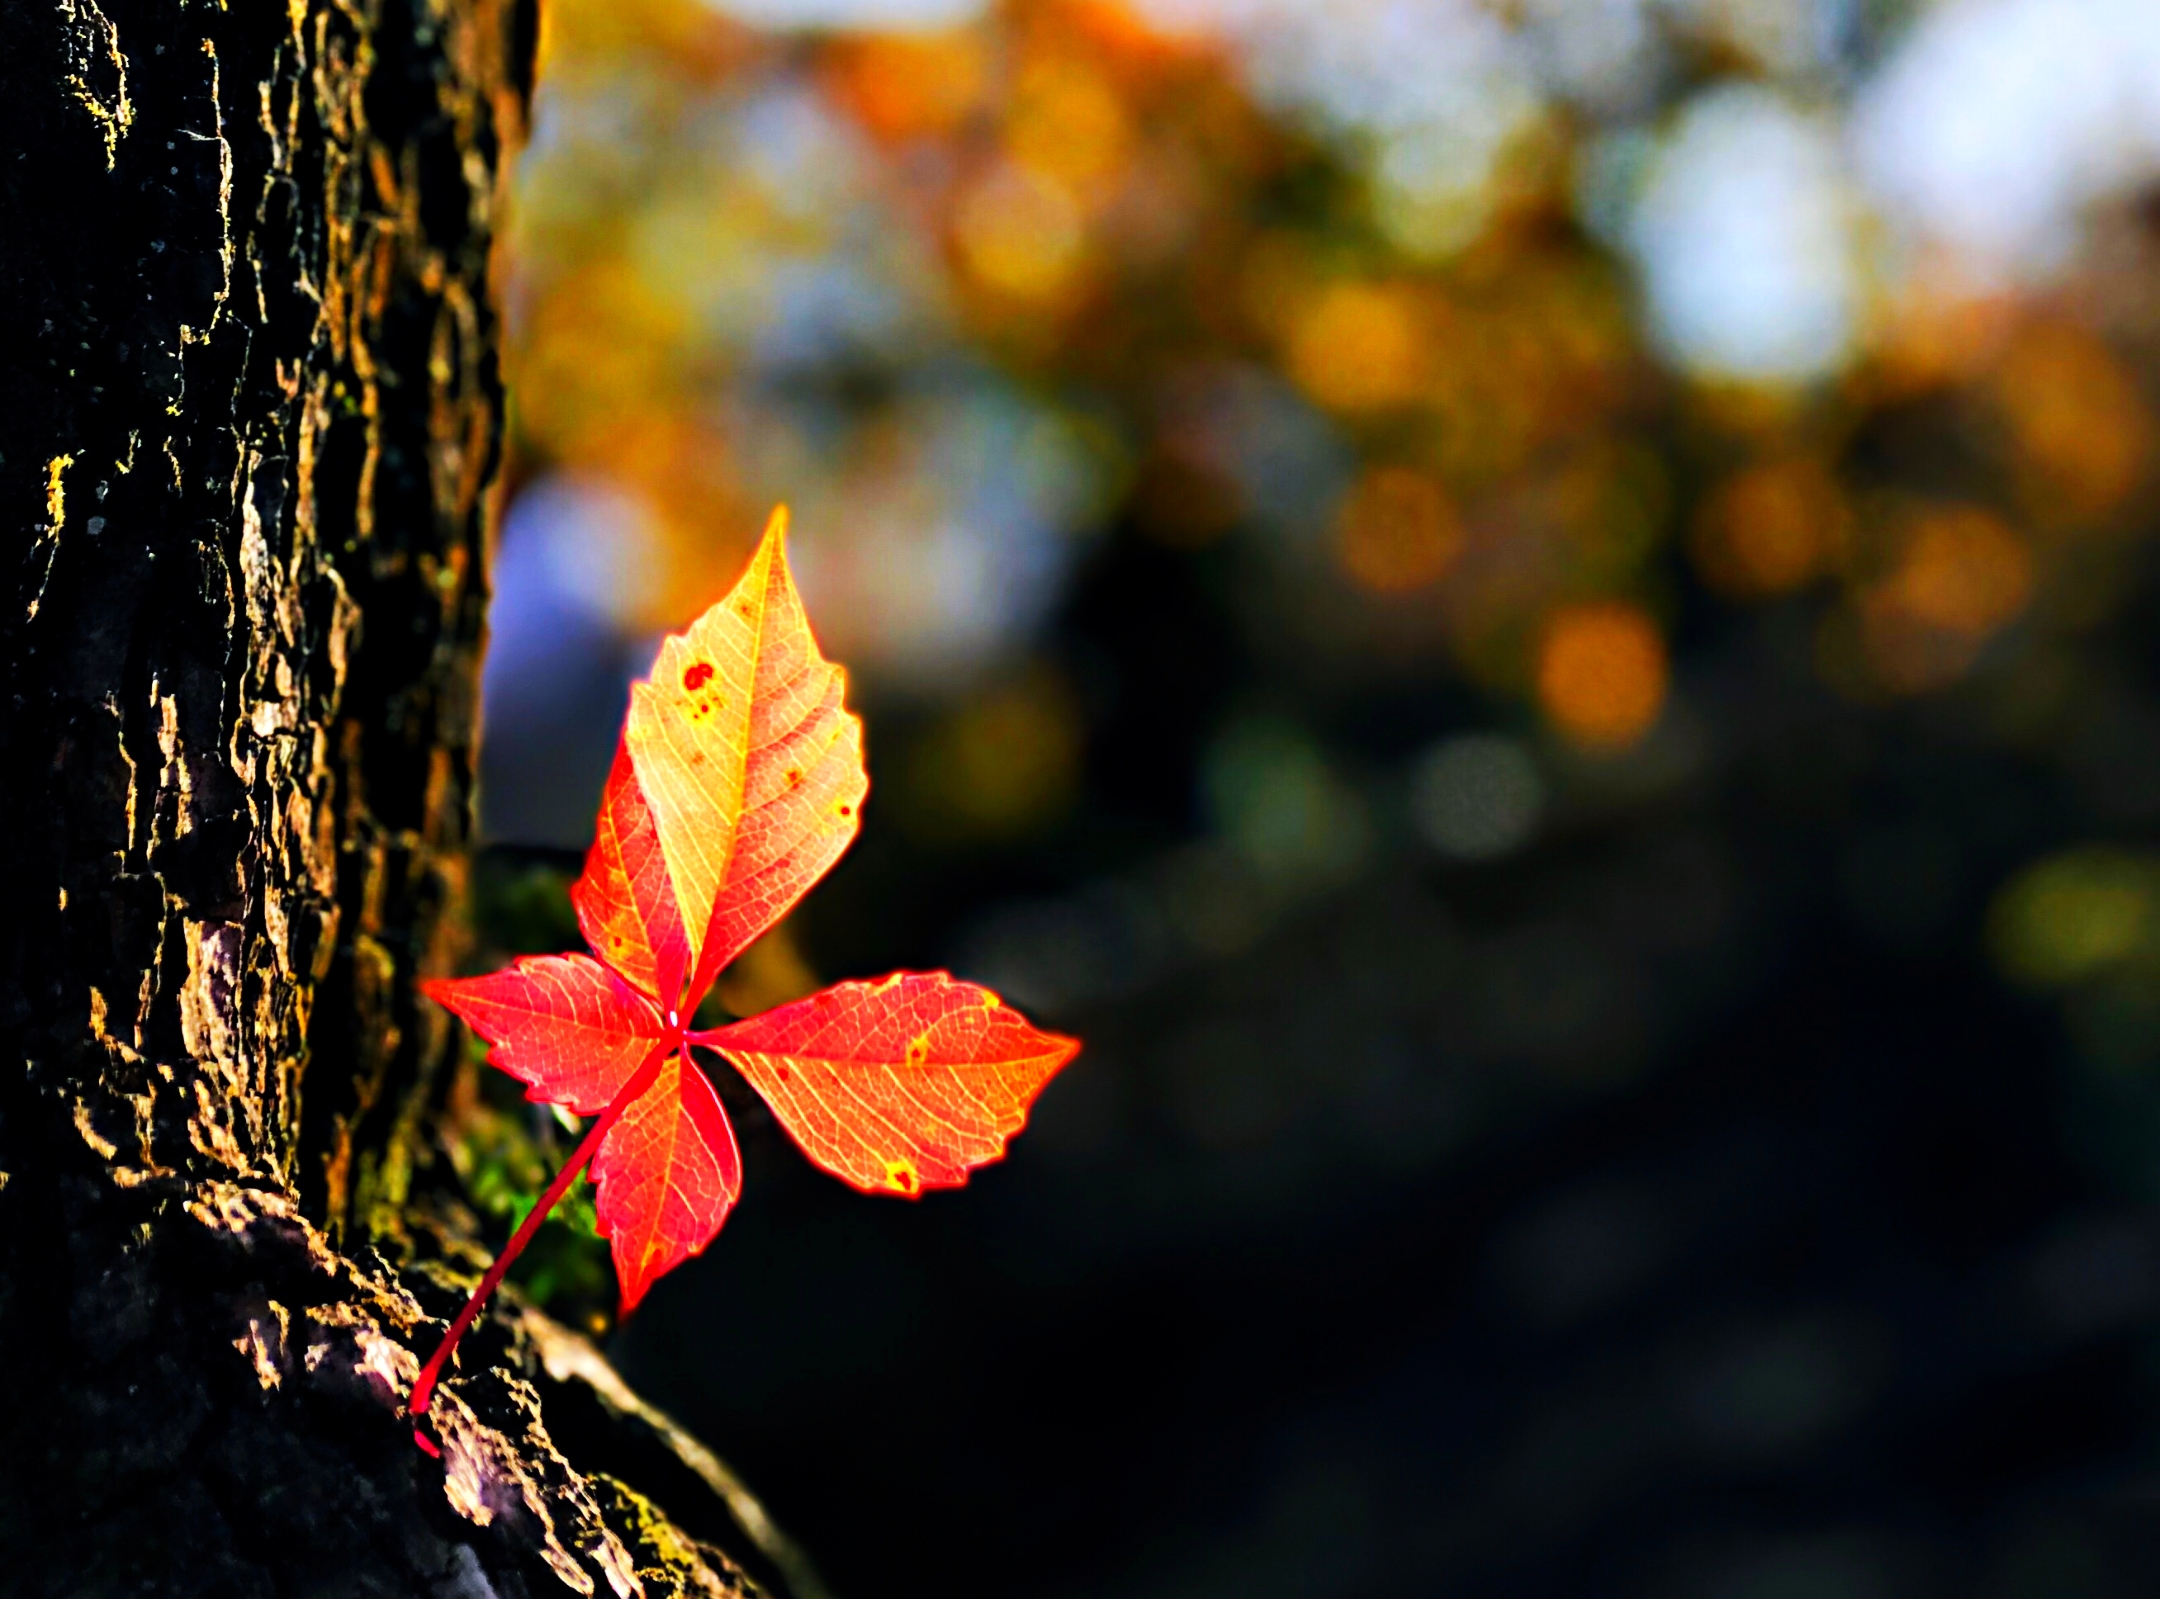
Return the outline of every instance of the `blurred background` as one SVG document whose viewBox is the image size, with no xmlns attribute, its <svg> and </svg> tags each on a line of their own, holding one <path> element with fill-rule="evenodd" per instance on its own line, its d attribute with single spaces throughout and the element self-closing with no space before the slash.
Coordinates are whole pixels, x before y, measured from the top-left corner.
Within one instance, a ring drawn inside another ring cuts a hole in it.
<svg viewBox="0 0 2160 1599">
<path fill-rule="evenodd" d="M 1390 1599 L 1439 1594 L 1791 1599 L 2149 1595 L 2160 1541 L 2160 506 L 2160 5 L 2122 0 L 545 0 L 535 136 L 519 170 L 507 274 L 517 457 L 495 575 L 476 962 L 576 943 L 566 904 L 634 674 L 735 577 L 770 504 L 789 501 L 809 609 L 866 718 L 873 787 L 863 837 L 823 887 L 726 977 L 722 1003 L 749 1012 L 841 977 L 947 965 L 1088 1042 L 1003 1164 L 921 1206 L 863 1199 L 810 1167 L 731 1078 L 747 1191 L 721 1239 L 614 1330 L 605 1254 L 574 1207 L 522 1269 L 528 1290 L 603 1334 L 628 1375 L 741 1468 L 843 1599 Z M 496 1074 L 471 1076 L 456 1160 L 504 1231 L 569 1140 Z"/>
</svg>

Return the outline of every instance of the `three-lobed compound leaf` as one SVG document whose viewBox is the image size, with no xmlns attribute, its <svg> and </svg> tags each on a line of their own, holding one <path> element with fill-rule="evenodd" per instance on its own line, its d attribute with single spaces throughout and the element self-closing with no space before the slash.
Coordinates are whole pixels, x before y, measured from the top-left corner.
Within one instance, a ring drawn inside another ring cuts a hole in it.
<svg viewBox="0 0 2160 1599">
<path fill-rule="evenodd" d="M 860 721 L 844 707 L 845 674 L 818 651 L 785 557 L 785 512 L 777 510 L 743 579 L 684 633 L 665 639 L 650 678 L 633 686 L 625 742 L 651 812 L 662 856 L 691 942 L 693 1005 L 716 972 L 784 914 L 854 840 L 868 783 L 862 760 Z"/>
<path fill-rule="evenodd" d="M 986 988 L 937 973 L 897 973 L 876 982 L 853 981 L 692 1039 L 722 1051 L 766 1101 L 789 1134 L 817 1165 L 864 1191 L 918 1195 L 925 1189 L 960 1185 L 971 1168 L 1003 1156 L 1005 1142 L 1023 1126 L 1029 1105 L 1047 1080 L 1078 1051 L 1078 1041 L 1038 1030 Z"/>
<path fill-rule="evenodd" d="M 486 1275 L 415 1382 L 410 1411 L 423 1414 L 450 1353 L 514 1258 L 582 1169 L 596 1182 L 599 1230 L 609 1238 L 627 1315 L 658 1277 L 716 1237 L 741 1188 L 740 1155 L 717 1095 L 687 1051 L 693 1042 L 718 1049 L 740 1069 L 813 1162 L 862 1190 L 911 1195 L 964 1182 L 970 1169 L 1000 1157 L 1045 1082 L 1079 1050 L 1077 1041 L 1038 1030 L 988 990 L 935 972 L 840 984 L 800 1002 L 699 1035 L 686 1022 L 719 970 L 787 912 L 854 840 L 867 787 L 859 720 L 844 706 L 845 674 L 819 653 L 785 558 L 785 511 L 777 512 L 741 581 L 684 633 L 665 640 L 650 678 L 633 686 L 631 708 L 572 905 L 594 955 L 527 957 L 490 976 L 425 984 L 425 989 L 490 1043 L 490 1061 L 528 1085 L 528 1097 L 598 1118 Z"/>
</svg>

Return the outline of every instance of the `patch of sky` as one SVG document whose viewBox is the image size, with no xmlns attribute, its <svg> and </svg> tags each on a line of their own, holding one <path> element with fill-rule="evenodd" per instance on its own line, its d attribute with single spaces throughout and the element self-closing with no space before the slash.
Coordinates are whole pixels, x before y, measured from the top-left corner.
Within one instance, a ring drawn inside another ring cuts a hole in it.
<svg viewBox="0 0 2160 1599">
<path fill-rule="evenodd" d="M 1977 259 L 1976 268 L 2015 275 L 2045 274 L 2074 250 L 2081 216 L 2092 203 L 2160 173 L 2160 7 L 2149 0 L 1954 0 L 1923 12 L 1858 98 L 1852 125 L 1857 167 L 1872 194 L 1888 215 L 1923 240 L 1945 243 Z"/>
<path fill-rule="evenodd" d="M 828 623 L 838 657 L 861 660 L 882 687 L 943 694 L 974 680 L 1024 642 L 1056 599 L 1090 525 L 1108 472 L 1088 433 L 1070 417 L 984 372 L 963 369 L 858 415 L 846 415 L 823 403 L 783 405 L 745 401 L 730 414 L 746 477 L 776 497 L 792 491 L 797 509 L 799 576 L 811 604 Z"/>
<path fill-rule="evenodd" d="M 921 319 L 916 305 L 889 276 L 850 258 L 811 258 L 777 268 L 766 316 L 757 328 L 749 355 L 750 367 L 763 375 L 901 362 L 913 351 Z"/>
<path fill-rule="evenodd" d="M 1642 0 L 1527 0 L 1522 9 L 1525 34 L 1541 77 L 1554 89 L 1595 115 L 1616 116 L 1636 111 L 1648 102 L 1666 65 L 1662 42 L 1649 6 Z"/>
<path fill-rule="evenodd" d="M 650 657 L 650 649 L 625 643 L 625 628 L 651 598 L 656 577 L 657 535 L 647 510 L 635 497 L 599 478 L 553 473 L 526 487 L 507 514 L 493 568 L 488 647 L 482 677 L 483 720 L 491 735 L 483 746 L 483 823 L 490 836 L 575 846 L 590 828 L 592 799 L 605 772 L 630 678 Z"/>
<path fill-rule="evenodd" d="M 1732 85 L 1709 89 L 1687 107 L 1648 161 L 1626 233 L 1646 287 L 1654 333 L 1680 365 L 1712 376 L 1755 381 L 1809 380 L 1837 369 L 1852 347 L 1860 310 L 1855 213 L 1834 125 L 1762 86 Z"/>
<path fill-rule="evenodd" d="M 789 215 L 806 219 L 824 219 L 864 195 L 874 179 L 873 165 L 857 134 L 834 114 L 822 98 L 806 86 L 788 85 L 751 98 L 739 111 L 734 142 L 745 172 L 768 201 Z"/>
<path fill-rule="evenodd" d="M 1148 8 L 1172 21 L 1207 22 L 1235 38 L 1259 97 L 1363 146 L 1370 152 L 1377 220 L 1398 245 L 1414 254 L 1445 255 L 1474 238 L 1486 215 L 1494 168 L 1510 143 L 1539 118 L 1545 102 L 1529 41 L 1487 9 L 1466 0 L 1354 0 L 1322 9 L 1281 0 L 1147 0 Z"/>
</svg>

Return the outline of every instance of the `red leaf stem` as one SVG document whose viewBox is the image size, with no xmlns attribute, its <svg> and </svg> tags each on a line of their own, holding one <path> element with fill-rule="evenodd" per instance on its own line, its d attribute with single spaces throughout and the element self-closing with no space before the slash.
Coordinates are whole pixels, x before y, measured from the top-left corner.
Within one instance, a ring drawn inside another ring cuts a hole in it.
<svg viewBox="0 0 2160 1599">
<path fill-rule="evenodd" d="M 467 1332 L 511 1265 L 591 1161 L 612 1126 L 657 1077 L 663 1063 L 680 1044 L 679 1033 L 661 1039 L 601 1113 L 494 1260 L 417 1377 L 408 1409 L 416 1419 L 428 1410 L 434 1388 L 459 1339 Z M 416 1440 L 431 1453 L 437 1453 L 416 1429 Z"/>
</svg>

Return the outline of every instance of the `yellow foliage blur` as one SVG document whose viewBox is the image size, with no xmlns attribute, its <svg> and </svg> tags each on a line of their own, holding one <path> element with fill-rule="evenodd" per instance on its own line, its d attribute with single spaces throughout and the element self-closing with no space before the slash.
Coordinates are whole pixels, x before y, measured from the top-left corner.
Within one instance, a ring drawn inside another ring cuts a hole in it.
<svg viewBox="0 0 2160 1599">
<path fill-rule="evenodd" d="M 1463 534 L 1443 488 L 1432 476 L 1401 466 L 1381 466 L 1366 473 L 1346 497 L 1338 517 L 1338 555 L 1345 570 L 1359 585 L 1378 593 L 1397 593 L 1427 586 L 1443 575 L 1462 552 Z"/>
<path fill-rule="evenodd" d="M 985 38 L 972 31 L 916 35 L 854 37 L 837 42 L 827 61 L 827 92 L 877 138 L 889 143 L 952 135 L 984 105 L 990 89 L 990 65 Z"/>
<path fill-rule="evenodd" d="M 1639 741 L 1656 722 L 1668 691 L 1669 665 L 1664 641 L 1655 624 L 1641 608 L 1620 601 L 1567 606 L 1549 617 L 1538 649 L 1537 688 L 1543 709 L 1558 728 L 1577 743 L 1592 750 L 1618 750 Z"/>
<path fill-rule="evenodd" d="M 2010 344 L 1994 377 L 1994 400 L 2007 428 L 2022 507 L 2038 526 L 2068 530 L 2100 522 L 2115 512 L 2139 485 L 2153 441 L 2153 418 L 2128 373 L 2102 342 L 2070 324 L 2038 322 L 2020 331 Z"/>
<path fill-rule="evenodd" d="M 1298 381 L 1322 404 L 1344 411 L 1363 412 L 1405 405 L 1419 398 L 1428 383 L 1430 344 L 1415 296 L 1402 286 L 1344 283 L 1326 287 L 1296 314 L 1287 358 Z"/>
<path fill-rule="evenodd" d="M 999 166 L 986 173 L 968 190 L 957 210 L 953 228 L 962 257 L 982 286 L 1028 301 L 1050 300 L 1077 284 L 1087 239 L 1084 216 L 1074 195 L 1055 174 L 1018 163 Z"/>
<path fill-rule="evenodd" d="M 1694 529 L 1693 552 L 1705 579 L 1716 590 L 1736 598 L 1766 598 L 1794 591 L 1833 571 L 1848 555 L 1853 537 L 1852 515 L 1843 491 L 1828 465 L 1817 458 L 1800 456 L 1757 464 L 1730 475 L 1701 503 Z"/>
<path fill-rule="evenodd" d="M 914 746 L 898 800 L 902 816 L 913 832 L 933 840 L 966 837 L 1008 838 L 1023 835 L 1055 820 L 1072 801 L 1077 785 L 1081 747 L 1078 711 L 1068 687 L 1047 672 L 1037 671 L 958 708 Z"/>
<path fill-rule="evenodd" d="M 1989 935 L 1999 966 L 2017 981 L 2040 987 L 2056 987 L 2092 977 L 2133 959 L 2149 963 L 2160 956 L 2160 862 L 2148 855 L 2105 846 L 2084 846 L 2050 856 L 2020 872 L 1997 896 L 1989 914 Z"/>
<path fill-rule="evenodd" d="M 719 976 L 713 994 L 730 1016 L 751 1016 L 804 997 L 819 987 L 819 977 L 803 957 L 789 922 L 785 919 L 752 943 Z"/>
<path fill-rule="evenodd" d="M 1900 519 L 1891 536 L 1891 568 L 1861 595 L 1859 603 L 1867 652 L 1879 681 L 1895 689 L 1918 690 L 1936 686 L 1964 673 L 1988 638 L 2020 614 L 2030 599 L 2034 577 L 2032 557 L 2026 543 L 2000 518 L 1974 505 L 1924 508 Z"/>
<path fill-rule="evenodd" d="M 1552 724 L 1585 746 L 1624 747 L 1654 724 L 1669 691 L 1664 643 L 1635 597 L 1666 594 L 1684 563 L 1716 601 L 1740 607 L 1807 593 L 1823 615 L 1822 671 L 1855 692 L 1920 695 L 1953 683 L 2065 578 L 2061 534 L 2132 530 L 2146 498 L 2155 417 L 2120 343 L 2067 299 L 2042 307 L 1923 249 L 1858 330 L 1842 377 L 1753 379 L 1687 369 L 1640 304 L 1641 243 L 1596 210 L 1641 201 L 1640 173 L 1560 112 L 1552 91 L 1475 79 L 1482 121 L 1398 128 L 1364 100 L 1296 98 L 1294 54 L 1255 70 L 1215 12 L 1089 0 L 1022 0 L 926 28 L 760 32 L 701 0 L 555 0 L 544 8 L 542 95 L 512 214 L 509 352 L 520 476 L 604 482 L 638 508 L 651 545 L 607 623 L 637 637 L 694 611 L 735 566 L 766 505 L 797 504 L 801 563 L 827 629 L 870 684 L 980 706 L 985 675 L 1007 676 L 1090 546 L 1120 524 L 1176 551 L 1231 547 L 1274 569 L 1309 612 L 1295 627 L 1362 671 L 1423 654 L 1497 695 L 1533 694 Z M 1940 402 L 1927 448 L 1994 447 L 2005 471 L 1902 483 L 1907 445 L 1869 432 Z M 1781 73 L 1790 40 L 1719 24 L 1719 62 Z M 1306 585 L 1313 550 L 1334 582 Z"/>
<path fill-rule="evenodd" d="M 1084 193 L 1105 188 L 1121 173 L 1129 154 L 1130 134 L 1127 115 L 1117 91 L 1105 77 L 1077 59 L 1050 57 L 1029 64 L 1015 84 L 1006 141 L 1010 154 L 1020 165 L 1038 170 Z"/>
</svg>

